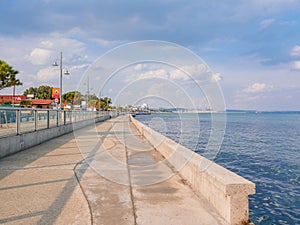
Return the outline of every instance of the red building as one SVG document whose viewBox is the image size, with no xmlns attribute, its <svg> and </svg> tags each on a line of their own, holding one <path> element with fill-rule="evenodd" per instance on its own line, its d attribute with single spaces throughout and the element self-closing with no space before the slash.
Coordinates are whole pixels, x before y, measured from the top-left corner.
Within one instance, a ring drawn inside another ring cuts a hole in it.
<svg viewBox="0 0 300 225">
<path fill-rule="evenodd" d="M 25 98 L 25 96 L 23 95 L 0 95 L 0 104 L 4 104 L 4 103 L 8 102 L 16 104 L 19 104 L 21 100 L 24 100 Z"/>
</svg>

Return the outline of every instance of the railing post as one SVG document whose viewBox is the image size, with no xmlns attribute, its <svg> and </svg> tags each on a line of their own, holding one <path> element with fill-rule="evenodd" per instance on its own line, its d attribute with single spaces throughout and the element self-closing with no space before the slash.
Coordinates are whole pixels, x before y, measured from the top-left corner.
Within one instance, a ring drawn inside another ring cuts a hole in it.
<svg viewBox="0 0 300 225">
<path fill-rule="evenodd" d="M 59 112 L 60 111 L 56 110 L 56 125 L 58 128 L 59 124 Z"/>
<path fill-rule="evenodd" d="M 2 109 L 0 112 L 0 126 L 2 129 Z"/>
<path fill-rule="evenodd" d="M 35 127 L 35 131 L 37 131 L 38 127 L 38 123 L 37 110 L 34 110 L 34 121 Z"/>
<path fill-rule="evenodd" d="M 21 126 L 20 128 L 21 124 L 21 120 L 20 122 L 21 118 L 21 115 L 20 117 L 21 113 L 19 108 L 16 112 L 16 131 L 17 135 L 19 135 L 21 131 Z"/>
<path fill-rule="evenodd" d="M 47 110 L 47 129 L 49 129 L 50 125 L 50 112 L 51 111 Z"/>
<path fill-rule="evenodd" d="M 66 125 L 66 111 L 64 110 L 63 112 L 64 116 L 63 114 L 64 118 L 64 125 Z"/>
</svg>

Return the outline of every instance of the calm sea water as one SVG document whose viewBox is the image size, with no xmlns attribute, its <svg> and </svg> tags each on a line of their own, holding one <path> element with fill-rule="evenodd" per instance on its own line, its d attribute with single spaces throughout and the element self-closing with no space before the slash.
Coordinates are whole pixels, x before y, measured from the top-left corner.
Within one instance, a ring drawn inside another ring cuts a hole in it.
<svg viewBox="0 0 300 225">
<path fill-rule="evenodd" d="M 268 225 L 275 224 L 300 224 L 300 117 L 300 113 L 264 113 L 258 114 L 250 113 L 240 114 L 228 113 L 225 133 L 223 142 L 218 153 L 214 155 L 213 161 L 238 174 L 248 179 L 256 184 L 256 194 L 249 197 L 250 220 L 256 224 Z M 207 154 L 206 148 L 212 128 L 211 118 L 211 114 L 174 114 L 156 114 L 135 116 L 138 120 L 144 123 L 168 137 L 203 155 Z M 200 123 L 196 122 L 199 118 Z"/>
</svg>

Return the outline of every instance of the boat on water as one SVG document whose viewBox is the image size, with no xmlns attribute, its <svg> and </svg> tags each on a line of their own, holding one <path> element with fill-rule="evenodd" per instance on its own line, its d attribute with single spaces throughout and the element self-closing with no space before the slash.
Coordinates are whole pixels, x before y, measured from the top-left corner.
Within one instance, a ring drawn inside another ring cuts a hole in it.
<svg viewBox="0 0 300 225">
<path fill-rule="evenodd" d="M 135 111 L 130 114 L 134 117 L 137 115 L 150 115 L 151 114 L 150 110 L 148 111 Z"/>
</svg>

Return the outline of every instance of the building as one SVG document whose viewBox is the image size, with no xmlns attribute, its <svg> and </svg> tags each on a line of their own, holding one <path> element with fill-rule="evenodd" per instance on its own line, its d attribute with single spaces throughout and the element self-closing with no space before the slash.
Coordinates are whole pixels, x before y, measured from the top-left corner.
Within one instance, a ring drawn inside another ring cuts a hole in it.
<svg viewBox="0 0 300 225">
<path fill-rule="evenodd" d="M 47 99 L 34 99 L 30 100 L 32 104 L 31 107 L 34 108 L 47 108 L 45 109 L 53 108 L 54 105 L 55 107 L 55 100 Z"/>
<path fill-rule="evenodd" d="M 0 95 L 0 104 L 4 104 L 10 102 L 10 103 L 19 104 L 21 100 L 25 100 L 25 96 L 23 95 Z"/>
<path fill-rule="evenodd" d="M 0 104 L 10 103 L 11 104 L 15 105 L 19 105 L 22 100 L 27 100 L 31 101 L 31 107 L 34 108 L 54 108 L 52 107 L 56 105 L 54 99 L 25 99 L 27 98 L 23 95 L 14 95 L 16 96 L 10 95 L 0 95 Z"/>
</svg>

